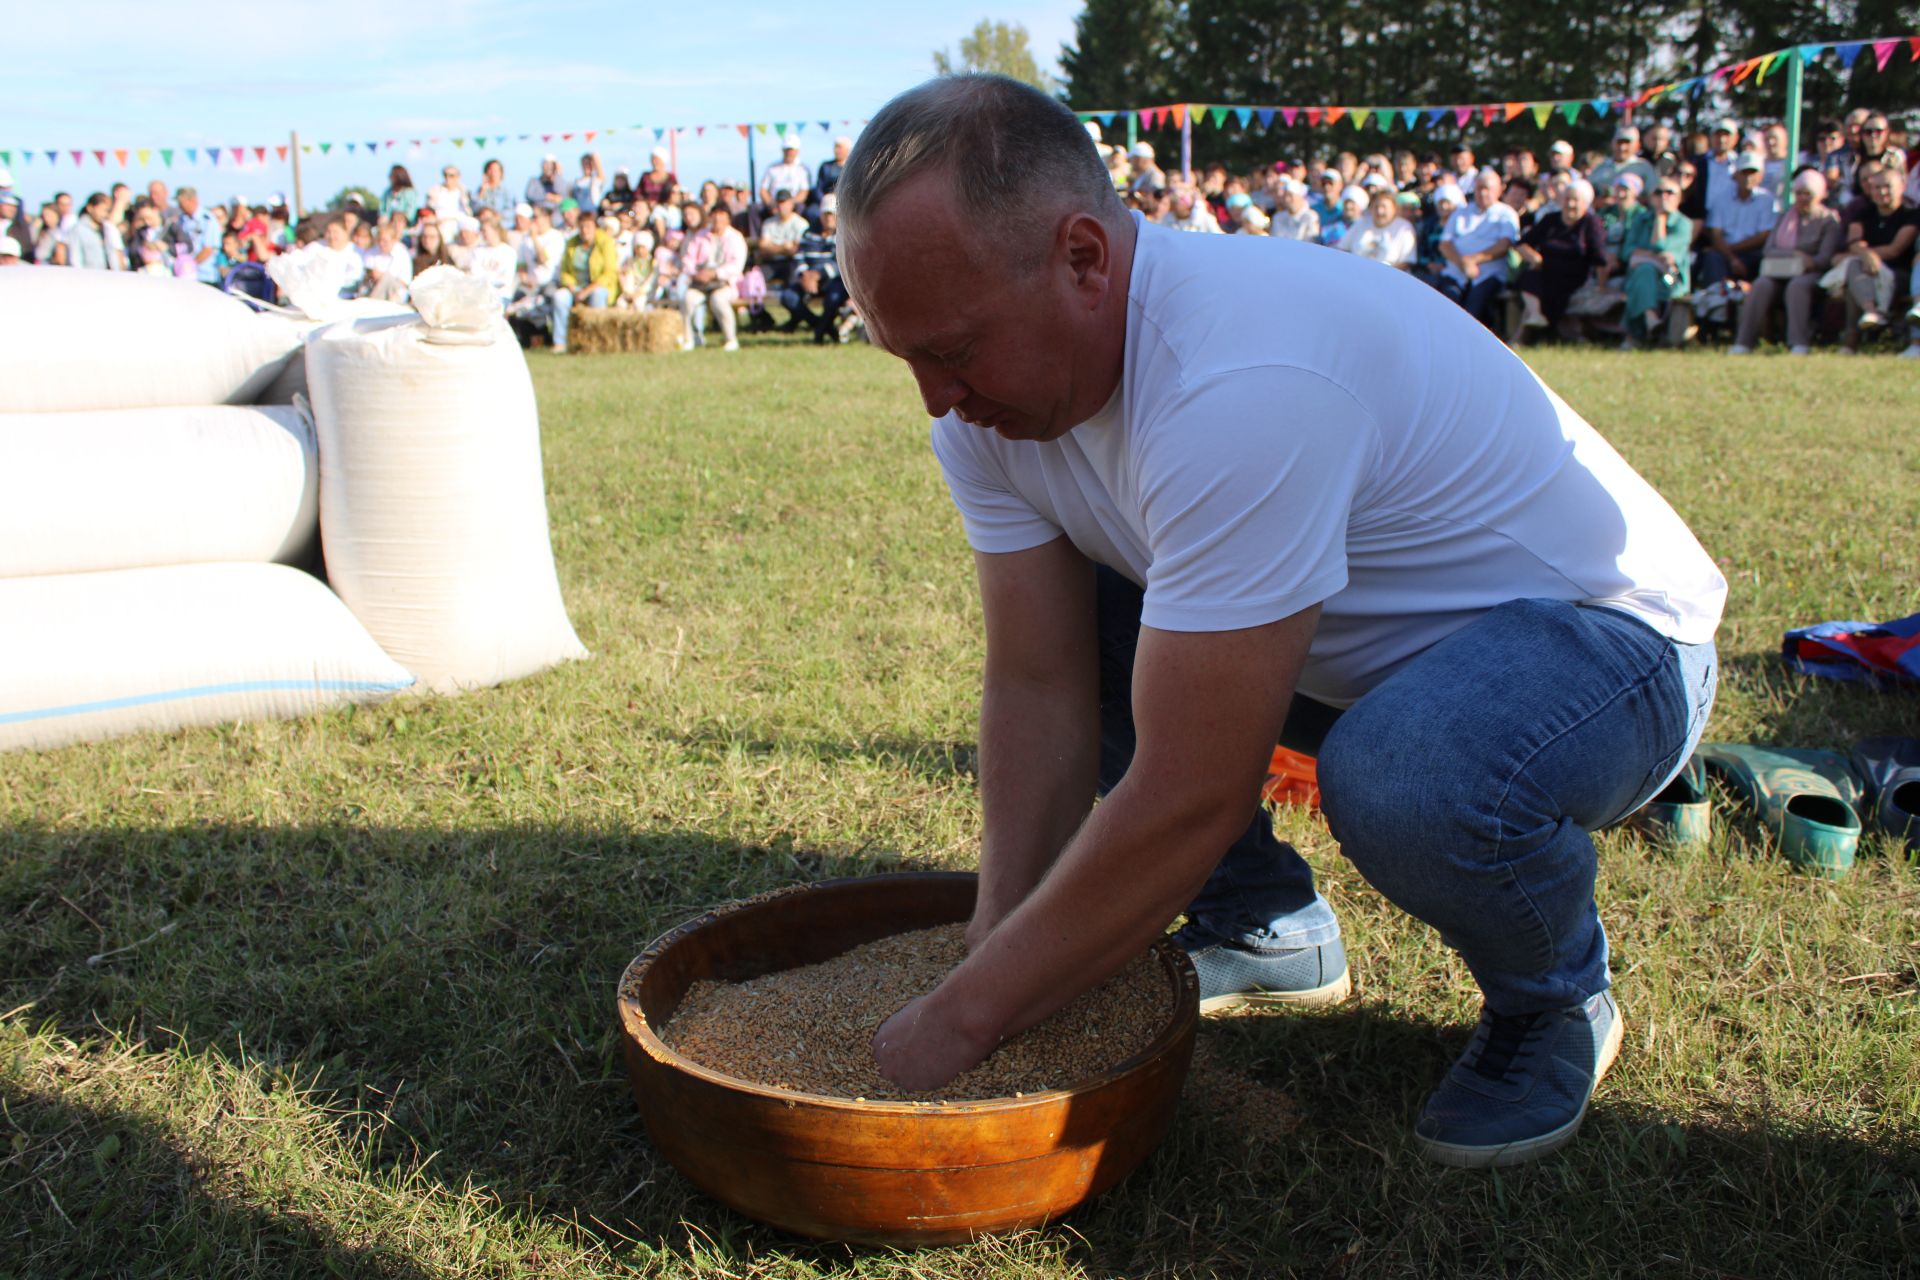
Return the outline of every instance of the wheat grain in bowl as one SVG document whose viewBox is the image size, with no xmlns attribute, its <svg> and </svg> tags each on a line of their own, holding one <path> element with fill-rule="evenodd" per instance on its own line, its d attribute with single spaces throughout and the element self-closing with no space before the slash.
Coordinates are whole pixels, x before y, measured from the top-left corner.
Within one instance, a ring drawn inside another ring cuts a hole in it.
<svg viewBox="0 0 1920 1280">
<path fill-rule="evenodd" d="M 1099 987 L 1085 993 L 1041 1023 L 1002 1043 L 986 1060 L 934 1093 L 905 1092 L 879 1074 L 870 1045 L 880 1023 L 911 999 L 931 991 L 965 956 L 964 925 L 953 924 L 888 936 L 857 947 L 821 963 L 777 971 L 739 982 L 703 980 L 694 984 L 659 1034 L 671 1049 L 696 1063 L 764 1087 L 864 1101 L 957 1101 L 1020 1096 L 1073 1086 L 1111 1069 L 1147 1047 L 1172 1014 L 1172 994 L 1162 966 L 1145 951 Z"/>
</svg>

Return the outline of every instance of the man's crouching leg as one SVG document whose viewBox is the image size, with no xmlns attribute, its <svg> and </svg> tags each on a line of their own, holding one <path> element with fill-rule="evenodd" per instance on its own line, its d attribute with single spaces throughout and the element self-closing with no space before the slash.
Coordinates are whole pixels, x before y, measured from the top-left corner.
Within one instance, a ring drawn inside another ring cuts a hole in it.
<svg viewBox="0 0 1920 1280">
<path fill-rule="evenodd" d="M 1715 671 L 1712 645 L 1679 646 L 1624 613 L 1525 599 L 1500 606 L 1433 647 L 1363 697 L 1333 726 L 1318 761 L 1323 808 L 1346 857 L 1391 901 L 1432 926 L 1466 959 L 1486 1002 L 1468 1048 L 1426 1103 L 1415 1136 L 1431 1157 L 1460 1166 L 1505 1165 L 1537 1157 L 1570 1142 L 1622 1040 L 1620 1016 L 1609 989 L 1607 942 L 1593 897 L 1597 858 L 1589 833 L 1626 817 L 1666 784 L 1696 744 L 1711 706 Z"/>
<path fill-rule="evenodd" d="M 1228 850 L 1186 913 L 1188 921 L 1176 937 L 1196 964 L 1203 1013 L 1248 1003 L 1314 1005 L 1344 1000 L 1351 988 L 1339 927 L 1329 905 L 1314 889 L 1311 870 L 1291 845 L 1275 838 L 1268 813 L 1262 807 Z M 1115 787 L 1132 762 L 1135 741 L 1131 701 L 1133 663 L 1140 627 L 1143 590 L 1121 575 L 1101 565 L 1097 570 L 1101 735 L 1100 794 Z"/>
</svg>

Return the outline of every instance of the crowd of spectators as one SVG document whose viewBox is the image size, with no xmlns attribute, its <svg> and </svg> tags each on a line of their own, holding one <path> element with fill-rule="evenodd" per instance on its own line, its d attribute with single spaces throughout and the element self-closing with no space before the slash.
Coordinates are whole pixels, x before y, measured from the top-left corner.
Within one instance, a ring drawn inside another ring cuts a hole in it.
<svg viewBox="0 0 1920 1280">
<path fill-rule="evenodd" d="M 608 174 L 597 152 L 581 156 L 579 174 L 569 180 L 552 154 L 523 185 L 511 185 L 499 159 L 487 159 L 474 186 L 451 164 L 423 192 L 404 165 L 393 165 L 377 202 L 348 196 L 342 207 L 295 221 L 280 194 L 256 208 L 238 197 L 224 205 L 206 205 L 192 186 L 172 191 L 158 179 L 138 196 L 125 183 L 88 197 L 77 209 L 69 193 L 56 194 L 29 224 L 8 173 L 0 169 L 0 263 L 133 271 L 187 278 L 274 301 L 275 259 L 299 258 L 305 280 L 318 276 L 343 296 L 406 302 L 412 280 L 430 267 L 453 266 L 487 282 L 521 336 L 563 349 L 576 308 L 675 309 L 686 318 L 682 347 L 704 346 L 709 318 L 727 350 L 738 350 L 737 329 L 808 331 L 817 343 L 848 342 L 859 330 L 837 268 L 835 190 L 852 140 L 835 139 L 832 158 L 806 166 L 797 137 L 787 137 L 780 163 L 768 167 L 755 190 L 742 183 L 706 181 L 696 191 L 683 188 L 665 148 L 655 148 L 638 178 L 624 167 Z M 785 318 L 777 322 L 767 302 L 779 302 Z"/>
<path fill-rule="evenodd" d="M 1664 123 L 1619 126 L 1607 151 L 1581 155 L 1564 139 L 1548 146 L 1545 161 L 1519 145 L 1484 161 L 1464 141 L 1443 156 L 1410 150 L 1282 160 L 1244 175 L 1211 163 L 1187 180 L 1161 167 L 1150 143 L 1109 147 L 1089 123 L 1121 196 L 1148 220 L 1183 231 L 1285 238 L 1355 254 L 1422 278 L 1511 342 L 1533 332 L 1654 346 L 1696 324 L 1723 329 L 1737 355 L 1753 351 L 1779 311 L 1788 349 L 1805 354 L 1828 332 L 1849 352 L 1878 332 L 1907 332 L 1906 357 L 1919 358 L 1920 152 L 1886 114 L 1862 109 L 1816 127 L 1814 147 L 1796 156 L 1783 124 L 1747 129 L 1728 119 L 1684 137 Z M 522 335 L 563 349 L 576 308 L 674 308 L 686 318 L 683 346 L 704 345 L 710 321 L 726 350 L 737 349 L 738 328 L 810 332 L 816 342 L 848 341 L 860 328 L 835 264 L 835 188 L 852 142 L 836 138 L 832 157 L 809 169 L 791 135 L 756 185 L 710 181 L 685 189 L 661 147 L 638 176 L 586 152 L 571 179 L 552 155 L 522 184 L 490 158 L 472 186 L 452 164 L 423 192 L 403 165 L 393 165 L 377 205 L 358 200 L 295 224 L 282 198 L 207 206 L 193 189 L 152 182 L 143 196 L 120 183 L 80 204 L 59 192 L 30 218 L 0 170 L 0 266 L 19 262 L 176 275 L 272 298 L 269 260 L 304 251 L 330 267 L 343 294 L 404 302 L 414 275 L 447 264 L 485 279 Z"/>
<path fill-rule="evenodd" d="M 1906 331 L 1905 357 L 1920 358 L 1920 270 L 1914 249 L 1920 226 L 1920 152 L 1885 113 L 1863 109 L 1817 126 L 1813 148 L 1795 156 L 1784 124 L 1745 129 L 1730 119 L 1683 137 L 1664 123 L 1618 126 L 1606 151 L 1581 155 L 1564 139 L 1549 145 L 1544 166 L 1533 150 L 1517 146 L 1483 160 L 1463 141 L 1444 156 L 1410 150 L 1283 160 L 1242 175 L 1208 164 L 1187 180 L 1161 166 L 1152 145 L 1106 146 L 1097 124 L 1088 124 L 1123 197 L 1150 221 L 1184 231 L 1273 237 L 1304 241 L 1369 258 L 1423 279 L 1511 342 L 1531 332 L 1552 332 L 1567 340 L 1605 339 L 1629 349 L 1663 343 L 1697 325 L 1724 330 L 1736 355 L 1750 353 L 1782 310 L 1787 346 L 1803 355 L 1829 330 L 1848 353 L 1878 332 Z"/>
</svg>

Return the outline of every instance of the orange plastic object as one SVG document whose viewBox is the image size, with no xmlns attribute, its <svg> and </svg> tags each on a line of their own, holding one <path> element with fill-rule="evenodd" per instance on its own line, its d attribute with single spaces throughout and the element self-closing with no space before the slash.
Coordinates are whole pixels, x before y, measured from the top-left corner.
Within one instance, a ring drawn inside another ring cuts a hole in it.
<svg viewBox="0 0 1920 1280">
<path fill-rule="evenodd" d="M 1314 757 L 1276 745 L 1271 760 L 1267 778 L 1262 791 L 1263 798 L 1273 803 L 1299 805 L 1315 811 L 1320 808 L 1320 795 L 1317 777 L 1317 762 Z"/>
</svg>

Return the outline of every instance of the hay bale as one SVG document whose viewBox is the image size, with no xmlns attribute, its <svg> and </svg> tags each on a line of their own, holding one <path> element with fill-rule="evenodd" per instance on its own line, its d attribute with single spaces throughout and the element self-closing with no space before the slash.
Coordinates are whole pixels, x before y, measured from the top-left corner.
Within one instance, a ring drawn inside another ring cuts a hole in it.
<svg viewBox="0 0 1920 1280">
<path fill-rule="evenodd" d="M 574 310 L 570 321 L 568 344 L 570 349 L 582 353 L 637 352 L 650 353 L 677 350 L 683 323 L 678 312 L 665 310 L 637 311 L 615 308 L 581 309 Z"/>
</svg>

